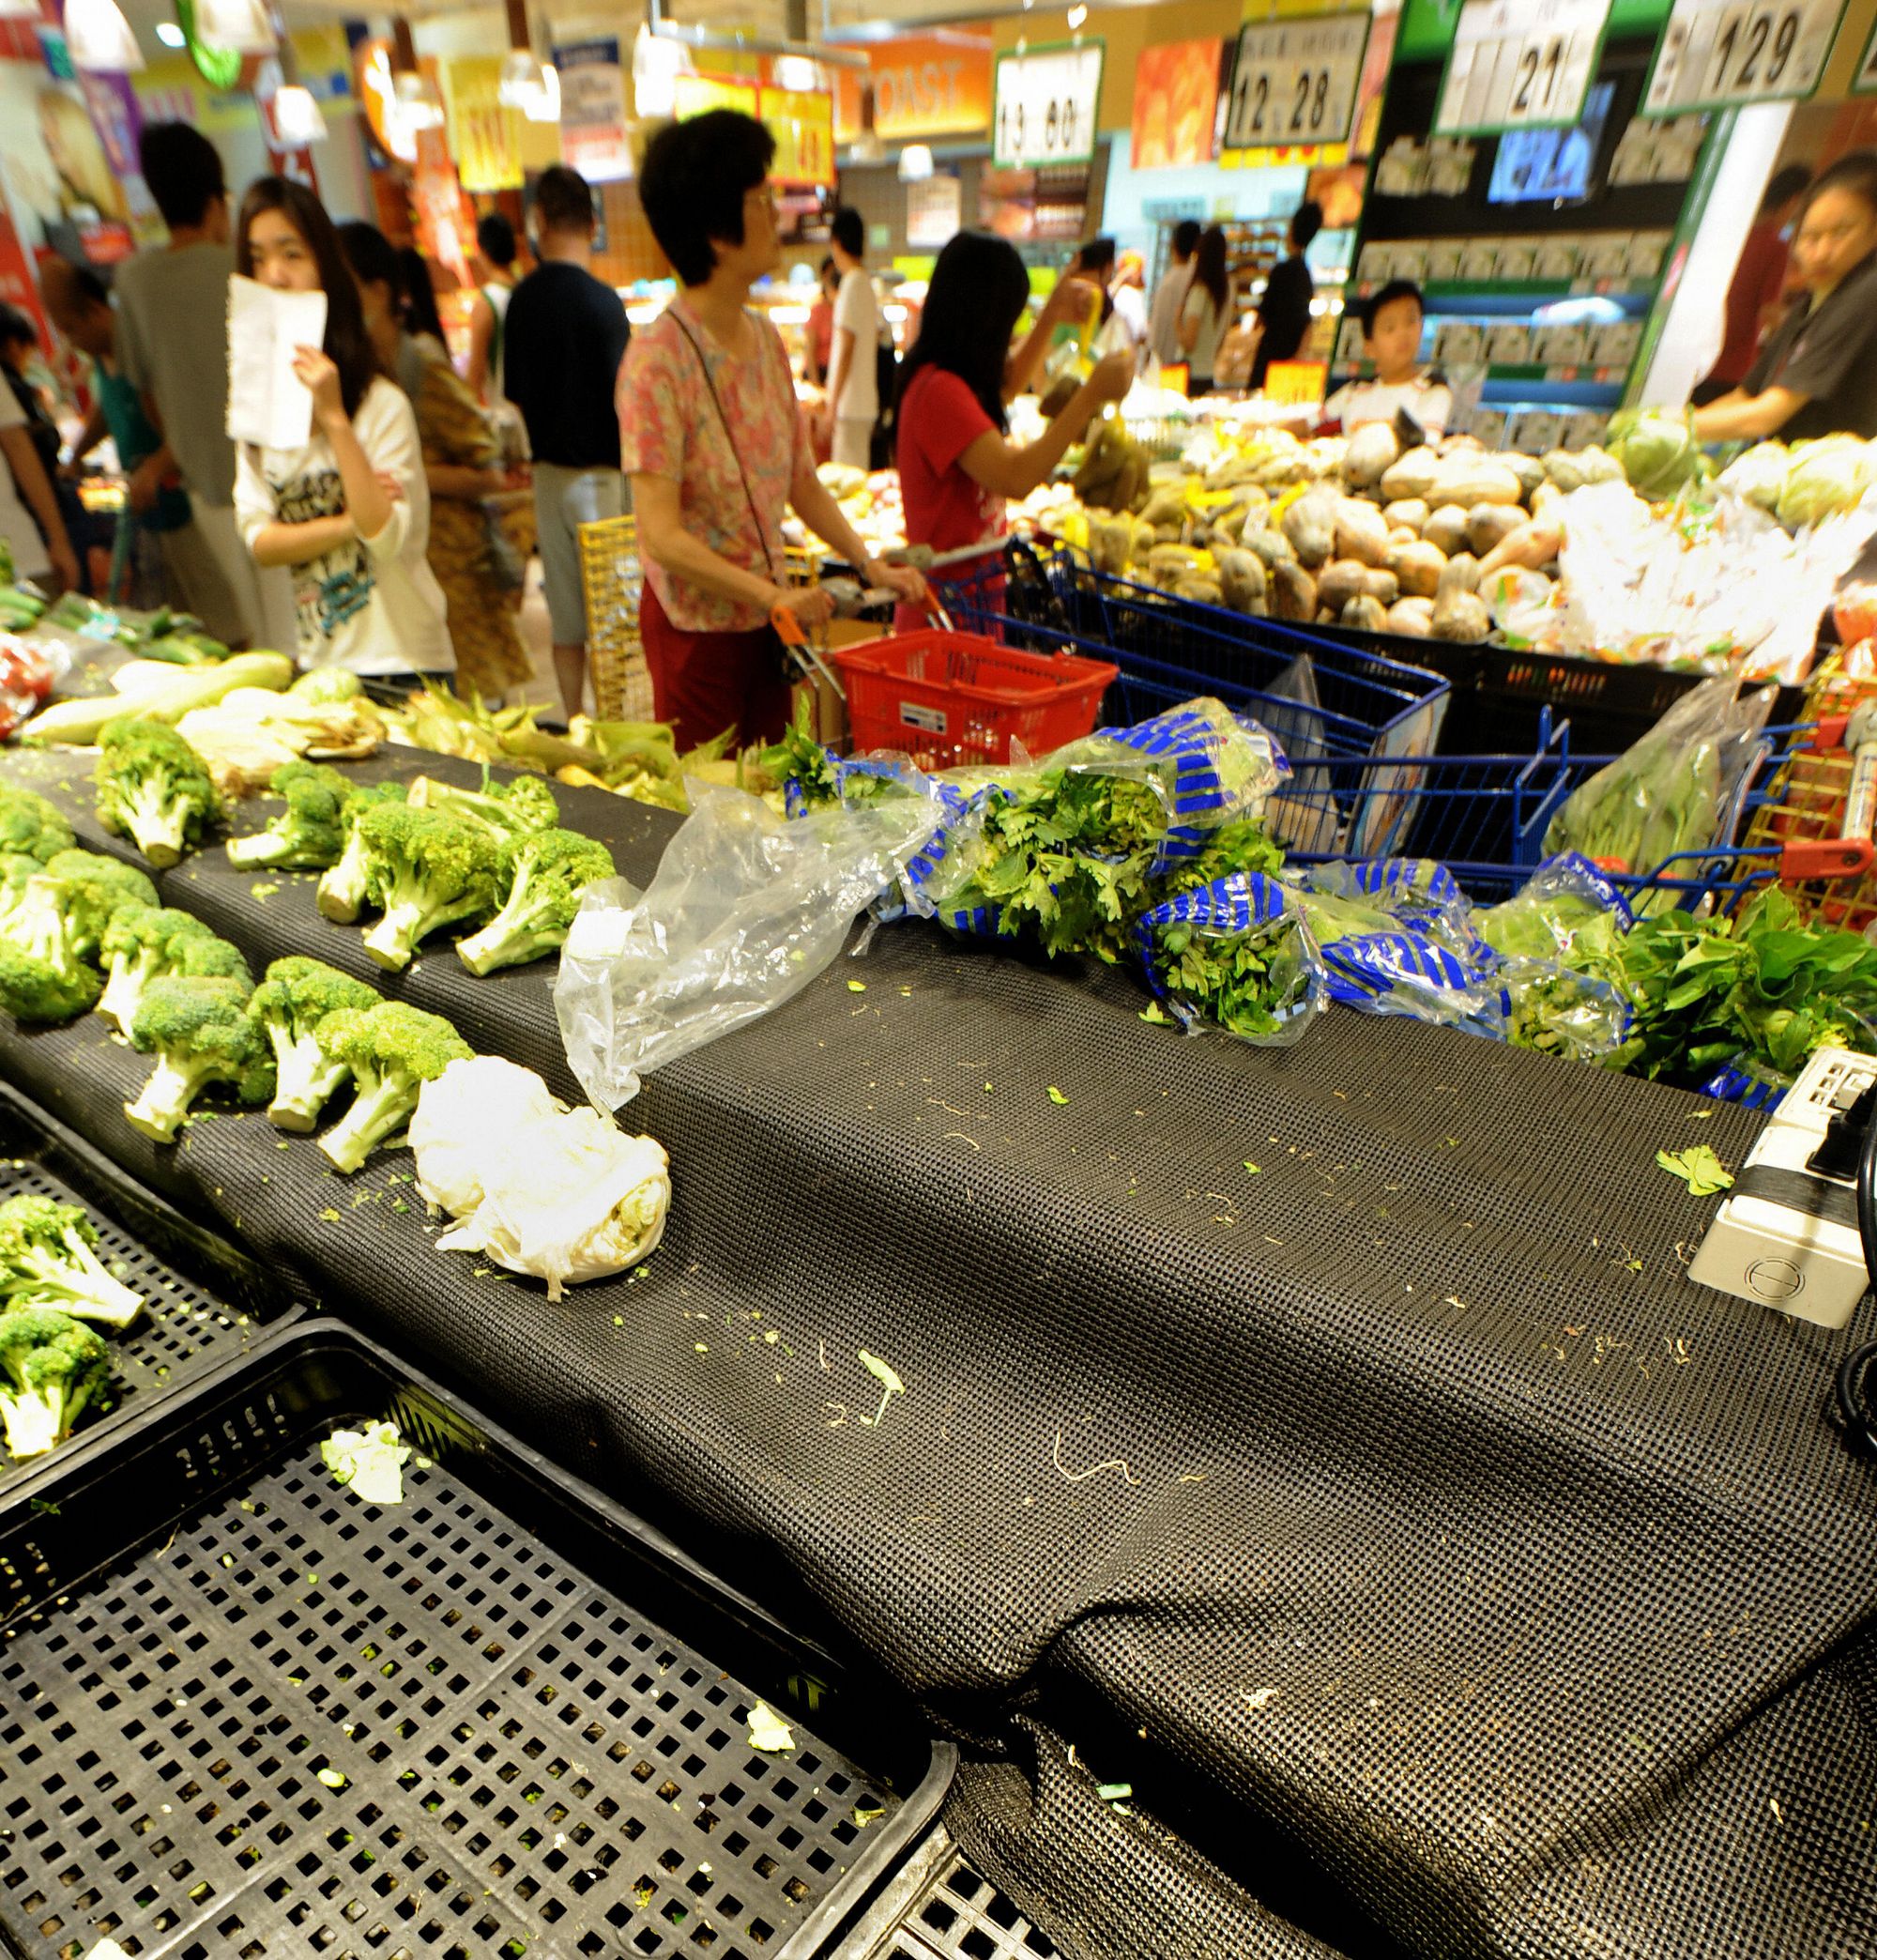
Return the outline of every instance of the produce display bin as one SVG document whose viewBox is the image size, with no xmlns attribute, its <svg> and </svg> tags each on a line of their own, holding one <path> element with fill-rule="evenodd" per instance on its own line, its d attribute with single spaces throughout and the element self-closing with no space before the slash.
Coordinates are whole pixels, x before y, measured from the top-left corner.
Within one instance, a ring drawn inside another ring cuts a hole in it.
<svg viewBox="0 0 1877 1960">
<path fill-rule="evenodd" d="M 1118 670 L 1112 663 L 1066 650 L 1037 652 L 975 635 L 931 629 L 828 651 L 847 690 L 852 750 L 860 755 L 878 748 L 908 752 L 923 768 L 1008 762 L 1013 740 L 1033 754 L 1042 754 L 1090 732 Z"/>
<path fill-rule="evenodd" d="M 109 1936 L 135 1957 L 365 1953 L 802 1959 L 831 1952 L 932 1824 L 956 1756 L 881 1692 L 864 1687 L 645 1524 L 338 1322 L 313 1319 L 285 1329 L 100 1447 L 55 1457 L 0 1500 L 0 1929 L 30 1960 L 66 1960 Z M 377 1508 L 334 1483 L 318 1446 L 335 1428 L 389 1417 L 413 1447 L 401 1504 Z M 793 1727 L 793 1749 L 758 1753 L 746 1725 L 759 1698 Z M 862 1737 L 874 1767 L 864 1769 L 824 1736 Z"/>
<path fill-rule="evenodd" d="M 80 1418 L 78 1435 L 115 1433 L 215 1365 L 249 1350 L 265 1338 L 264 1330 L 300 1314 L 292 1285 L 277 1271 L 268 1272 L 229 1242 L 201 1228 L 125 1173 L 114 1162 L 17 1092 L 0 1084 L 0 1199 L 31 1194 L 83 1207 L 99 1234 L 99 1255 L 114 1275 L 145 1297 L 145 1309 L 127 1331 L 105 1334 L 111 1353 L 113 1389 Z M 34 1459 L 22 1464 L 0 1449 L 0 1490 L 34 1469 Z"/>
</svg>

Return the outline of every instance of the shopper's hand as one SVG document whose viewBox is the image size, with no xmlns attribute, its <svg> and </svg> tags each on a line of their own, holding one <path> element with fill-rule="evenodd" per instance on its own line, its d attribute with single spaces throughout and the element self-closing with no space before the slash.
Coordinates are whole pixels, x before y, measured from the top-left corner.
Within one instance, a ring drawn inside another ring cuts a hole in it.
<svg viewBox="0 0 1877 1960">
<path fill-rule="evenodd" d="M 154 507 L 161 488 L 162 470 L 155 467 L 158 459 L 154 454 L 146 458 L 129 473 L 126 484 L 127 500 L 132 513 L 140 514 L 146 513 Z"/>
<path fill-rule="evenodd" d="M 378 469 L 374 474 L 379 486 L 389 499 L 394 503 L 404 501 L 405 498 L 405 487 L 403 478 L 395 472 Z"/>
<path fill-rule="evenodd" d="M 62 537 L 48 544 L 48 551 L 52 571 L 62 590 L 76 590 L 81 583 L 79 563 L 69 539 Z"/>
<path fill-rule="evenodd" d="M 1054 325 L 1068 317 L 1086 318 L 1091 311 L 1099 291 L 1095 283 L 1077 274 L 1060 279 L 1044 305 L 1040 317 L 1043 324 Z"/>
<path fill-rule="evenodd" d="M 324 425 L 345 417 L 339 370 L 321 348 L 300 345 L 295 349 L 293 364 L 296 375 L 312 392 L 315 419 Z"/>
<path fill-rule="evenodd" d="M 862 568 L 867 583 L 871 588 L 891 590 L 905 603 L 922 607 L 929 603 L 930 593 L 924 575 L 916 567 L 889 565 L 876 559 L 869 559 Z"/>
<path fill-rule="evenodd" d="M 777 589 L 771 610 L 790 612 L 804 632 L 826 624 L 834 615 L 834 600 L 832 594 L 819 585 Z"/>
<path fill-rule="evenodd" d="M 1130 349 L 1109 354 L 1098 363 L 1091 374 L 1088 384 L 1096 400 L 1103 403 L 1122 401 L 1136 379 L 1136 357 Z"/>
</svg>

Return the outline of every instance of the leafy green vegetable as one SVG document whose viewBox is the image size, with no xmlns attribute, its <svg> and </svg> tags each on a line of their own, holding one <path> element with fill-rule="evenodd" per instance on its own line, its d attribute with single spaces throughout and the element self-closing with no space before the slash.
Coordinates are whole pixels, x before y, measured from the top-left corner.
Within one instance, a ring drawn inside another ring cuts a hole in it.
<svg viewBox="0 0 1877 1960">
<path fill-rule="evenodd" d="M 337 1484 L 349 1487 L 363 1501 L 378 1505 L 399 1504 L 404 1499 L 403 1466 L 412 1454 L 393 1422 L 381 1421 L 360 1431 L 338 1430 L 321 1444 L 321 1457 Z"/>
<path fill-rule="evenodd" d="M 1622 410 L 1611 417 L 1605 448 L 1620 462 L 1631 484 L 1643 497 L 1652 500 L 1672 498 L 1685 484 L 1703 477 L 1707 465 L 1685 413 L 1677 409 Z"/>
<path fill-rule="evenodd" d="M 1659 1149 L 1656 1154 L 1656 1161 L 1660 1168 L 1686 1182 L 1690 1194 L 1698 1197 L 1710 1195 L 1732 1187 L 1735 1180 L 1724 1168 L 1712 1149 L 1704 1144 L 1697 1144 L 1678 1154 Z"/>
<path fill-rule="evenodd" d="M 1280 1035 L 1311 1001 L 1315 976 L 1302 930 L 1294 920 L 1286 918 L 1239 933 L 1224 933 L 1179 920 L 1158 927 L 1152 957 L 1162 986 L 1175 1002 L 1201 1013 L 1229 1032 L 1250 1041 L 1268 1042 Z"/>
<path fill-rule="evenodd" d="M 881 1401 L 874 1420 L 876 1426 L 883 1416 L 893 1394 L 905 1394 L 904 1383 L 893 1367 L 879 1357 L 862 1350 L 858 1357 L 866 1370 L 883 1385 L 883 1392 Z"/>
</svg>

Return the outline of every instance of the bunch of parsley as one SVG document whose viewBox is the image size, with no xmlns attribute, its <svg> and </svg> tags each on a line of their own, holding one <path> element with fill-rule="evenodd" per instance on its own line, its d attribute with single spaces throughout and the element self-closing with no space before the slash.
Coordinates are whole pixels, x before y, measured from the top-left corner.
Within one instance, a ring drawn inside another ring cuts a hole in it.
<svg viewBox="0 0 1877 1960">
<path fill-rule="evenodd" d="M 1152 956 L 1156 973 L 1169 996 L 1183 1006 L 1200 1012 L 1229 1032 L 1253 1041 L 1273 1039 L 1308 1002 L 1312 986 L 1310 963 L 1301 929 L 1294 920 L 1281 919 L 1267 926 L 1236 933 L 1212 932 L 1181 920 L 1157 927 Z"/>
</svg>

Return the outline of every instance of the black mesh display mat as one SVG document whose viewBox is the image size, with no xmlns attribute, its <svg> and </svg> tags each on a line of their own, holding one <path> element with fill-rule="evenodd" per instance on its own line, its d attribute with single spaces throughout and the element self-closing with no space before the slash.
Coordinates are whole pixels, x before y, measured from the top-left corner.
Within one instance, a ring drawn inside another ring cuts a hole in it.
<svg viewBox="0 0 1877 1960">
<path fill-rule="evenodd" d="M 1693 1286 L 1683 1271 L 1715 1208 L 1656 1168 L 1656 1152 L 1702 1141 L 1737 1166 L 1757 1120 L 1686 1095 L 1414 1024 L 1335 1012 L 1292 1051 L 1262 1051 L 1141 1024 L 1142 994 L 1122 974 L 1056 971 L 901 926 L 772 1016 L 653 1076 L 624 1117 L 671 1150 L 676 1197 L 665 1242 L 643 1273 L 547 1304 L 541 1288 L 432 1250 L 404 1156 L 376 1159 L 349 1184 L 254 1116 L 222 1115 L 159 1151 L 120 1119 L 146 1067 L 90 1023 L 5 1038 L 0 1066 L 135 1171 L 315 1280 L 327 1304 L 432 1364 L 526 1436 L 643 1508 L 656 1499 L 718 1565 L 778 1598 L 787 1587 L 891 1669 L 966 1747 L 951 1817 L 968 1857 L 1073 1960 L 1222 1954 L 1859 1955 L 1877 1951 L 1877 1718 L 1869 1631 L 1877 1589 L 1877 1477 L 1831 1426 L 1830 1373 L 1873 1315 L 1833 1336 Z M 313 909 L 310 880 L 236 876 L 213 850 L 162 879 L 164 893 L 264 960 L 311 951 L 453 1018 L 470 1042 L 536 1067 L 568 1095 L 545 965 L 475 982 L 444 949 L 389 982 Z M 567 819 L 613 843 L 626 875 L 649 878 L 671 819 L 595 792 L 563 792 Z M 880 1391 L 859 1351 L 889 1361 L 907 1386 L 874 1425 Z M 41 782 L 66 764 L 23 756 L 10 766 Z"/>
</svg>

